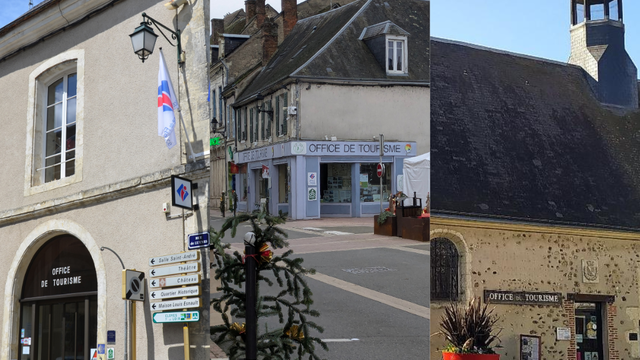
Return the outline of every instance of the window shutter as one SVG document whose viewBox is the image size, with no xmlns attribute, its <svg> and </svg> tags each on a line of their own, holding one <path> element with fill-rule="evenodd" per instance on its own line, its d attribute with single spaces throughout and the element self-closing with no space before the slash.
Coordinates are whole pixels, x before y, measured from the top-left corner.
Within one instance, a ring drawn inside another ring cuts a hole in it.
<svg viewBox="0 0 640 360">
<path fill-rule="evenodd" d="M 280 131 L 280 97 L 278 96 L 277 95 L 276 100 L 275 116 L 276 118 L 276 136 L 280 136 L 281 132 Z"/>
<path fill-rule="evenodd" d="M 253 143 L 254 141 L 254 114 L 253 109 L 254 108 L 250 109 L 250 142 Z"/>
<path fill-rule="evenodd" d="M 286 91 L 283 96 L 283 107 L 287 109 L 283 109 L 283 127 L 282 134 L 285 135 L 287 134 L 287 127 L 288 109 L 289 104 L 288 99 L 288 94 Z"/>
<path fill-rule="evenodd" d="M 265 129 L 266 131 L 265 124 L 265 114 L 266 113 L 262 112 L 260 114 L 260 120 L 261 126 L 260 130 L 261 134 L 261 139 L 264 140 L 265 140 Z M 265 102 L 262 102 L 261 106 L 263 110 L 265 107 Z"/>
<path fill-rule="evenodd" d="M 267 119 L 267 138 L 271 138 L 272 137 L 271 122 L 272 124 L 273 113 L 271 113 Z M 272 111 L 272 102 L 273 101 L 269 100 L 268 105 L 268 110 L 271 111 Z"/>
<path fill-rule="evenodd" d="M 243 121 L 244 129 L 242 139 L 244 141 L 248 140 L 247 139 L 248 126 L 247 124 L 248 120 L 247 113 L 247 109 L 246 107 L 244 108 Z"/>
</svg>

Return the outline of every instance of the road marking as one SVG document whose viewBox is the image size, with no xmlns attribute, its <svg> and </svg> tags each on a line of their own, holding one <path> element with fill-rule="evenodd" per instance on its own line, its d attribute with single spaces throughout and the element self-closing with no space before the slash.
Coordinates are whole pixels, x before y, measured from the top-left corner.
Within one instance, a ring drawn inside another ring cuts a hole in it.
<svg viewBox="0 0 640 360">
<path fill-rule="evenodd" d="M 322 341 L 326 343 L 337 342 L 348 342 L 359 341 L 359 339 L 355 338 L 351 338 L 353 339 L 322 339 Z"/>
<path fill-rule="evenodd" d="M 337 231 L 324 231 L 325 234 L 332 235 L 349 235 L 353 234 L 353 233 Z"/>
<path fill-rule="evenodd" d="M 397 246 L 399 247 L 391 247 L 391 248 L 404 251 L 410 252 L 423 255 L 430 256 L 430 250 L 423 250 L 407 247 L 401 246 Z"/>
<path fill-rule="evenodd" d="M 319 273 L 312 275 L 306 275 L 311 278 L 346 291 L 359 295 L 395 308 L 430 320 L 430 310 L 429 308 L 387 295 L 361 286 Z"/>
</svg>

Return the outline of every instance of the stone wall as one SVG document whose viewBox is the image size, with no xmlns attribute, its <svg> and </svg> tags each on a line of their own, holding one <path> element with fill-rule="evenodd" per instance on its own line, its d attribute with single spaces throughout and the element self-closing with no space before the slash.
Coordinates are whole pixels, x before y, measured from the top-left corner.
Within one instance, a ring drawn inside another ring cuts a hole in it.
<svg viewBox="0 0 640 360">
<path fill-rule="evenodd" d="M 619 233 L 591 230 L 479 222 L 445 220 L 434 216 L 432 220 L 431 239 L 444 237 L 451 240 L 457 246 L 460 256 L 460 301 L 466 301 L 472 297 L 483 297 L 483 290 L 497 290 L 562 293 L 565 300 L 562 306 L 532 305 L 511 305 L 497 304 L 493 306 L 501 319 L 498 326 L 503 330 L 500 336 L 502 348 L 498 350 L 502 360 L 518 359 L 519 334 L 541 335 L 542 359 L 548 360 L 575 359 L 575 330 L 573 302 L 567 299 L 567 294 L 608 295 L 615 297 L 614 303 L 606 305 L 607 343 L 609 359 L 632 359 L 640 357 L 637 341 L 629 341 L 628 333 L 638 333 L 639 310 L 638 263 L 640 256 L 640 234 Z M 445 303 L 433 301 L 431 305 L 431 332 L 437 332 Z M 583 260 L 596 260 L 598 275 L 595 281 L 586 279 L 583 270 Z M 568 327 L 572 329 L 572 341 L 556 341 L 556 327 Z M 431 359 L 439 359 L 437 350 L 445 345 L 443 336 L 433 336 Z"/>
</svg>

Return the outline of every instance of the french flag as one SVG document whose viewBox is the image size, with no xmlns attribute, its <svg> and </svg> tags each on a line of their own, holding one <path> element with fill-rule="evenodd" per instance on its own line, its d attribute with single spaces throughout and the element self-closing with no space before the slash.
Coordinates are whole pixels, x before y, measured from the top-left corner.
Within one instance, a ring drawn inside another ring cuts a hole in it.
<svg viewBox="0 0 640 360">
<path fill-rule="evenodd" d="M 179 106 L 166 65 L 162 51 L 160 51 L 160 61 L 158 79 L 158 135 L 163 137 L 168 148 L 170 149 L 176 145 L 175 127 L 176 121 L 174 110 L 179 110 Z"/>
</svg>

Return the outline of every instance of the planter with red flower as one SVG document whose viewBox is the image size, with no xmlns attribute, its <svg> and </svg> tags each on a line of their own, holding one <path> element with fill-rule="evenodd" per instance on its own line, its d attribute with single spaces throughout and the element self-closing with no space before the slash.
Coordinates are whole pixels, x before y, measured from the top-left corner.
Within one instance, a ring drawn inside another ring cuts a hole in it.
<svg viewBox="0 0 640 360">
<path fill-rule="evenodd" d="M 443 360 L 499 360 L 499 356 L 493 349 L 493 345 L 498 340 L 499 331 L 495 333 L 494 328 L 499 319 L 492 309 L 488 309 L 487 304 L 482 305 L 479 298 L 474 298 L 465 306 L 461 306 L 454 303 L 450 304 L 445 307 L 445 311 L 440 322 L 441 332 L 446 338 L 449 343 L 443 351 Z"/>
</svg>

